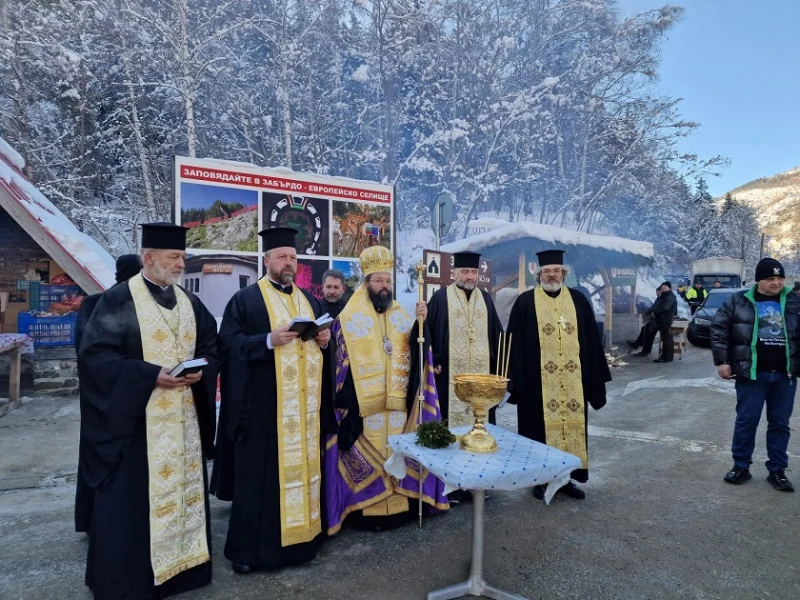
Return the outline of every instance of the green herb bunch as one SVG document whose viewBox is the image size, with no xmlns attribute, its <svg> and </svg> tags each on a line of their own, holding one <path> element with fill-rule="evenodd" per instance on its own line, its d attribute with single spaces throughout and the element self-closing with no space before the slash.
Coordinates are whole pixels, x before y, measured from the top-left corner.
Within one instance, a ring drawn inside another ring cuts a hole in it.
<svg viewBox="0 0 800 600">
<path fill-rule="evenodd" d="M 435 449 L 445 448 L 456 441 L 456 437 L 450 431 L 444 421 L 429 421 L 419 425 L 416 434 L 416 444 L 425 447 Z"/>
</svg>

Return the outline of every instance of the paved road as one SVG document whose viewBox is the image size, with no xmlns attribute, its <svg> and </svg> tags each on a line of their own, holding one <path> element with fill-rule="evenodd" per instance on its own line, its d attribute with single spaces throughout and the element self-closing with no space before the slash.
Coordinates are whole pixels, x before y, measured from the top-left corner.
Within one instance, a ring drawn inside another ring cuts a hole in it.
<svg viewBox="0 0 800 600">
<path fill-rule="evenodd" d="M 602 600 L 691 599 L 794 599 L 800 597 L 800 494 L 779 494 L 765 482 L 764 425 L 759 432 L 754 480 L 741 487 L 724 484 L 722 477 L 731 464 L 728 451 L 733 421 L 734 395 L 732 385 L 715 378 L 708 350 L 692 348 L 685 360 L 662 366 L 640 358 L 615 372 L 607 408 L 590 415 L 590 480 L 584 502 L 559 497 L 547 507 L 526 492 L 494 494 L 487 504 L 486 573 L 493 584 L 533 600 L 582 599 Z M 84 600 L 90 597 L 82 583 L 86 546 L 85 537 L 72 531 L 72 499 L 77 429 L 77 401 L 36 397 L 0 421 L 0 575 L 0 598 L 7 600 Z M 470 505 L 461 505 L 446 514 L 428 520 L 422 531 L 412 524 L 393 532 L 369 534 L 348 529 L 326 544 L 311 566 L 243 577 L 234 575 L 222 554 L 228 513 L 226 503 L 212 503 L 214 582 L 210 587 L 181 596 L 187 600 L 284 599 L 332 600 L 423 599 L 427 592 L 466 578 L 471 528 Z M 513 409 L 501 410 L 501 425 L 515 429 Z M 798 465 L 798 440 L 790 443 L 791 462 Z"/>
</svg>

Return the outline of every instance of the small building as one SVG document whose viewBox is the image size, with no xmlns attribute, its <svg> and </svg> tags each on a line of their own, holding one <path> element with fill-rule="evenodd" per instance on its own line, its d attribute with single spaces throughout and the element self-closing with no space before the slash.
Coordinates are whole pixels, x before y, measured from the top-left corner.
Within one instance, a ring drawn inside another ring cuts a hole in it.
<svg viewBox="0 0 800 600">
<path fill-rule="evenodd" d="M 24 159 L 0 137 L 0 294 L 3 333 L 17 333 L 21 313 L 28 317 L 27 311 L 36 307 L 31 286 L 50 284 L 59 275 L 66 276 L 87 294 L 100 293 L 115 283 L 115 260 L 98 243 L 81 231 L 24 176 Z M 55 389 L 62 390 L 74 390 L 77 386 L 75 348 L 61 342 L 57 347 L 37 347 L 34 356 L 26 355 L 23 361 L 23 387 L 32 387 L 35 391 Z M 8 369 L 0 368 L 0 377 L 5 377 Z"/>
<path fill-rule="evenodd" d="M 234 293 L 256 282 L 259 277 L 259 265 L 257 256 L 250 256 L 219 254 L 190 255 L 185 261 L 186 265 L 181 284 L 184 288 L 198 296 L 214 317 L 220 318 L 223 314 L 225 307 Z"/>
</svg>

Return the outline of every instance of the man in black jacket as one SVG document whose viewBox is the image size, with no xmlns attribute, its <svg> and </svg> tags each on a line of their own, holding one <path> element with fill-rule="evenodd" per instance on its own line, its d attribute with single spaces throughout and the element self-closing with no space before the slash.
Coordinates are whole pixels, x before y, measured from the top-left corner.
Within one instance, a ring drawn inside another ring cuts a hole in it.
<svg viewBox="0 0 800 600">
<path fill-rule="evenodd" d="M 789 423 L 793 408 L 797 376 L 800 371 L 800 298 L 785 286 L 785 270 L 779 261 L 765 257 L 758 263 L 755 273 L 756 285 L 749 290 L 733 294 L 716 313 L 711 329 L 711 341 L 714 363 L 722 379 L 736 378 L 737 407 L 732 446 L 734 466 L 723 478 L 728 483 L 741 484 L 752 478 L 749 468 L 752 462 L 756 433 L 765 402 L 768 424 L 766 438 L 768 458 L 766 465 L 769 472 L 768 480 L 777 491 L 793 492 L 794 488 L 783 472 L 788 466 L 787 448 L 790 436 Z"/>
<path fill-rule="evenodd" d="M 328 313 L 331 318 L 335 319 L 343 309 L 348 299 L 347 289 L 345 285 L 345 278 L 342 272 L 334 269 L 328 269 L 323 276 L 323 298 L 319 301 L 323 314 Z"/>
<path fill-rule="evenodd" d="M 661 355 L 653 362 L 660 363 L 672 362 L 674 354 L 673 340 L 671 331 L 671 327 L 676 310 L 677 304 L 677 300 L 672 290 L 671 284 L 668 280 L 660 285 L 661 292 L 653 306 L 644 314 L 651 314 L 654 319 L 661 337 Z"/>
</svg>

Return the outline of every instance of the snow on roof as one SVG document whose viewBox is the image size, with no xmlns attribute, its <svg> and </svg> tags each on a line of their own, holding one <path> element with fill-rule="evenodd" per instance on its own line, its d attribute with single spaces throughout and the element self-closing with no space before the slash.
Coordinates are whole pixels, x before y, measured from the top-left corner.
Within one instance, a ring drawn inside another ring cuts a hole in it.
<svg viewBox="0 0 800 600">
<path fill-rule="evenodd" d="M 631 240 L 619 237 L 590 234 L 537 223 L 527 222 L 509 223 L 495 219 L 481 219 L 468 223 L 471 229 L 484 232 L 441 246 L 442 251 L 451 253 L 469 250 L 480 251 L 502 243 L 533 238 L 542 242 L 566 248 L 584 246 L 638 256 L 651 261 L 654 255 L 653 245 L 648 242 Z"/>
<path fill-rule="evenodd" d="M 0 204 L 15 220 L 65 271 L 70 277 L 88 293 L 96 293 L 111 287 L 115 281 L 115 261 L 103 247 L 83 232 L 79 231 L 71 221 L 42 194 L 23 174 L 24 159 L 6 142 L 0 137 Z"/>
</svg>

